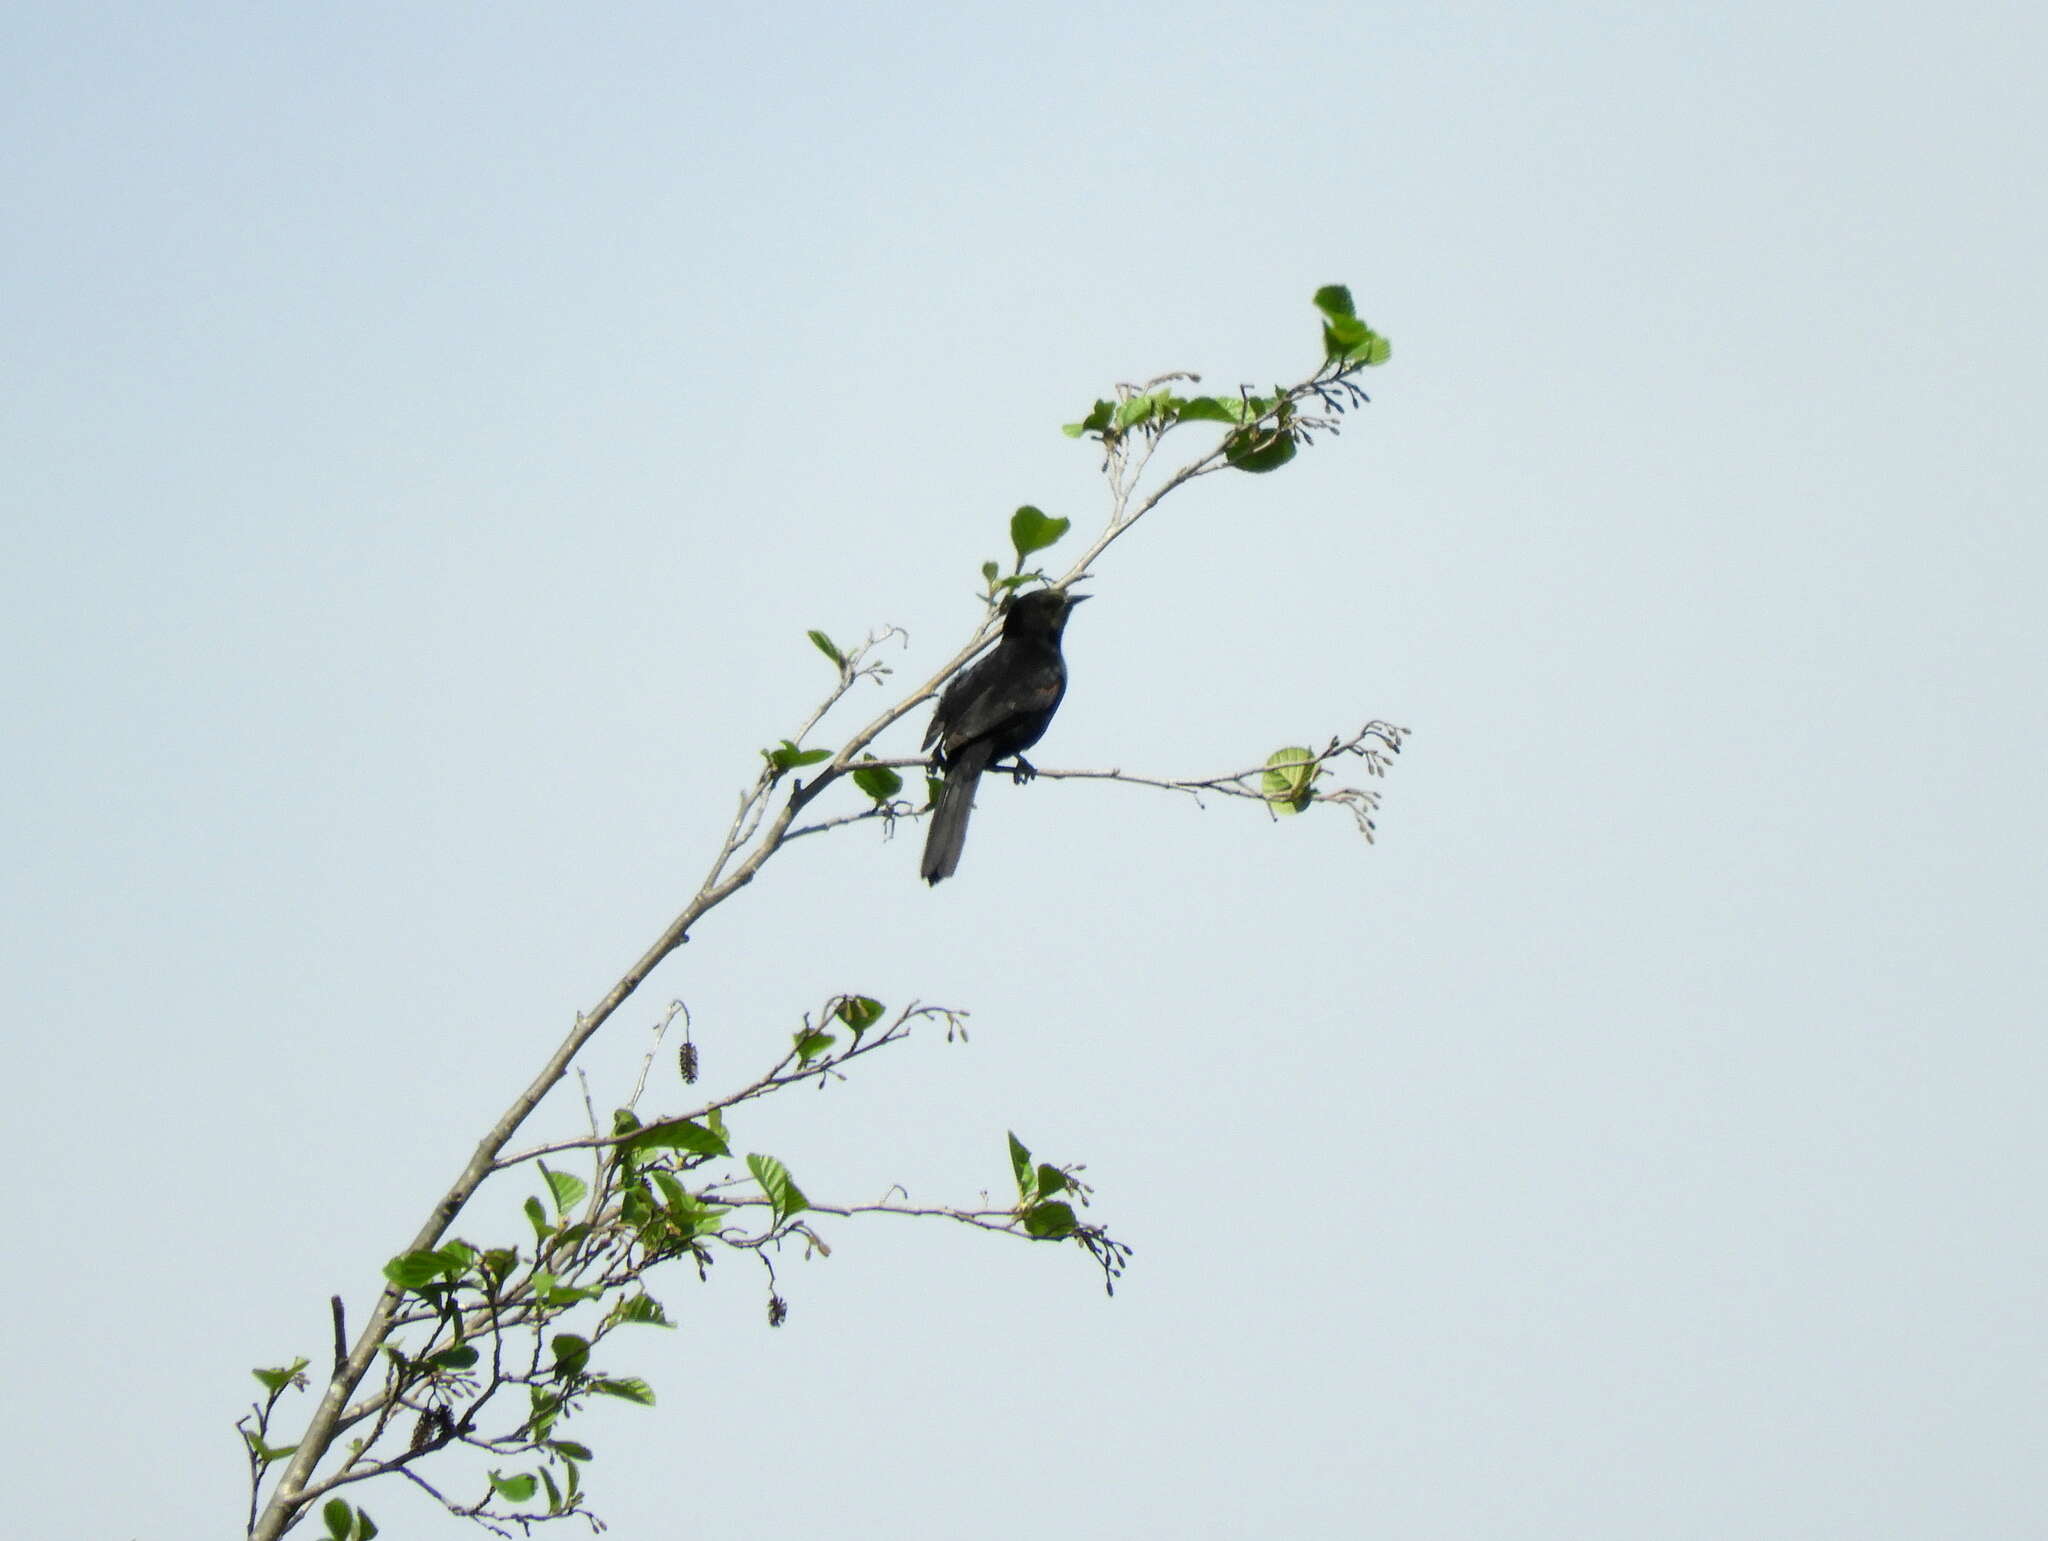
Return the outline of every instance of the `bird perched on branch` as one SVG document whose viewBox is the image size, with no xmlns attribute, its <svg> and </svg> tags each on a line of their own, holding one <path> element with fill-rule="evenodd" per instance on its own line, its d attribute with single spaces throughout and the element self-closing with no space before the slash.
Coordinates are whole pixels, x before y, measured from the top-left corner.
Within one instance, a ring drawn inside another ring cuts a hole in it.
<svg viewBox="0 0 2048 1541">
<path fill-rule="evenodd" d="M 949 683 L 941 695 L 922 746 L 933 750 L 932 767 L 946 778 L 933 813 L 920 873 L 932 885 L 956 872 L 977 785 L 982 772 L 1006 757 L 1014 757 L 1013 779 L 1020 784 L 1036 774 L 1021 753 L 1041 739 L 1064 695 L 1067 676 L 1060 643 L 1071 608 L 1088 597 L 1048 587 L 1020 595 L 1010 605 L 996 649 Z"/>
</svg>

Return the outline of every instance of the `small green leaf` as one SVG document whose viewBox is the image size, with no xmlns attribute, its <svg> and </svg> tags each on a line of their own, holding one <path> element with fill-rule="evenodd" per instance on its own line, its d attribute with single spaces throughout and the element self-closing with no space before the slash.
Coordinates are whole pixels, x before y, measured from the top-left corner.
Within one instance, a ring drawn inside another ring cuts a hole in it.
<svg viewBox="0 0 2048 1541">
<path fill-rule="evenodd" d="M 1116 407 L 1115 402 L 1098 399 L 1089 413 L 1081 422 L 1063 425 L 1063 431 L 1067 436 L 1077 438 L 1090 433 L 1102 433 L 1109 429 Z"/>
<path fill-rule="evenodd" d="M 251 1374 L 269 1390 L 275 1393 L 280 1392 L 293 1383 L 310 1361 L 300 1356 L 290 1366 L 252 1369 Z"/>
<path fill-rule="evenodd" d="M 561 1512 L 563 1504 L 562 1495 L 552 1475 L 546 1467 L 541 1467 L 539 1474 L 548 1495 L 548 1514 L 555 1515 Z"/>
<path fill-rule="evenodd" d="M 1118 431 L 1123 431 L 1159 416 L 1171 398 L 1169 392 L 1161 390 L 1128 398 L 1119 405 L 1111 420 L 1111 426 Z"/>
<path fill-rule="evenodd" d="M 1047 1197 L 1066 1190 L 1070 1183 L 1065 1173 L 1048 1163 L 1040 1163 L 1036 1171 L 1036 1191 L 1040 1196 Z"/>
<path fill-rule="evenodd" d="M 1332 361 L 1373 366 L 1385 363 L 1391 355 L 1391 344 L 1357 317 L 1350 292 L 1346 286 L 1332 285 L 1317 290 L 1313 301 L 1325 316 L 1324 341 L 1326 357 Z"/>
<path fill-rule="evenodd" d="M 813 1031 L 794 1034 L 794 1045 L 800 1064 L 806 1064 L 829 1051 L 836 1041 L 831 1035 Z"/>
<path fill-rule="evenodd" d="M 1355 318 L 1355 311 L 1352 297 L 1347 285 L 1329 285 L 1318 289 L 1314 295 L 1313 304 L 1332 320 Z"/>
<path fill-rule="evenodd" d="M 330 1541 L 371 1541 L 378 1533 L 378 1528 L 364 1510 L 352 1506 L 341 1498 L 329 1499 L 322 1509 L 322 1518 L 327 1528 Z"/>
<path fill-rule="evenodd" d="M 479 1353 L 477 1349 L 467 1344 L 460 1344 L 428 1356 L 425 1362 L 437 1370 L 466 1370 L 478 1363 Z"/>
<path fill-rule="evenodd" d="M 1048 1239 L 1067 1236 L 1078 1228 L 1078 1221 L 1070 1205 L 1061 1200 L 1034 1204 L 1023 1215 L 1026 1232 L 1035 1238 Z"/>
<path fill-rule="evenodd" d="M 537 1197 L 530 1196 L 524 1201 L 523 1210 L 536 1233 L 538 1239 L 545 1239 L 549 1234 L 551 1228 L 546 1219 L 545 1212 Z"/>
<path fill-rule="evenodd" d="M 842 997 L 835 1008 L 835 1016 L 857 1036 L 876 1024 L 885 1013 L 883 1004 L 869 997 L 851 995 Z"/>
<path fill-rule="evenodd" d="M 818 649 L 837 666 L 843 670 L 846 664 L 845 657 L 828 636 L 820 630 L 809 630 L 806 635 Z"/>
<path fill-rule="evenodd" d="M 531 1474 L 520 1474 L 510 1477 L 504 1477 L 494 1471 L 489 1474 L 490 1485 L 502 1497 L 513 1504 L 522 1504 L 533 1498 L 538 1486 L 537 1479 Z"/>
<path fill-rule="evenodd" d="M 560 1414 L 563 1399 L 539 1385 L 528 1383 L 531 1411 L 527 1426 L 529 1436 L 536 1440 L 545 1439 Z"/>
<path fill-rule="evenodd" d="M 458 1275 L 463 1267 L 438 1250 L 423 1250 L 404 1254 L 389 1261 L 383 1270 L 387 1280 L 406 1289 L 418 1290 L 446 1278 Z"/>
<path fill-rule="evenodd" d="M 877 803 L 886 803 L 897 795 L 903 787 L 902 777 L 891 767 L 880 765 L 863 765 L 852 770 L 852 778 L 859 789 Z"/>
<path fill-rule="evenodd" d="M 570 1174 L 551 1170 L 544 1163 L 540 1163 L 540 1169 L 548 1186 L 557 1214 L 565 1214 L 587 1194 L 587 1185 L 583 1180 Z"/>
<path fill-rule="evenodd" d="M 794 769 L 829 760 L 832 752 L 827 749 L 804 750 L 786 738 L 776 749 L 760 751 L 779 775 Z"/>
<path fill-rule="evenodd" d="M 809 1208 L 808 1201 L 791 1177 L 786 1167 L 774 1157 L 750 1153 L 746 1158 L 749 1169 L 770 1200 L 775 1221 L 777 1225 Z"/>
<path fill-rule="evenodd" d="M 1182 421 L 1210 421 L 1237 424 L 1245 420 L 1242 400 L 1220 398 L 1212 396 L 1200 396 L 1181 403 L 1179 415 Z"/>
<path fill-rule="evenodd" d="M 1014 1175 L 1021 1198 L 1028 1204 L 1035 1196 L 1035 1176 L 1031 1153 L 1011 1131 L 1008 1135 L 1008 1147 Z"/>
<path fill-rule="evenodd" d="M 589 1389 L 598 1393 L 631 1401 L 650 1408 L 656 1404 L 655 1394 L 645 1381 L 637 1377 L 593 1378 L 589 1383 Z"/>
<path fill-rule="evenodd" d="M 620 1215 L 625 1224 L 637 1230 L 644 1230 L 655 1219 L 656 1207 L 647 1190 L 637 1187 L 628 1187 L 622 1191 L 620 1198 Z"/>
<path fill-rule="evenodd" d="M 612 1313 L 612 1318 L 615 1322 L 651 1325 L 673 1328 L 674 1324 L 669 1321 L 661 1304 L 652 1297 L 643 1293 L 624 1300 Z M 587 1454 L 579 1458 L 588 1459 Z"/>
<path fill-rule="evenodd" d="M 1292 746 L 1273 752 L 1266 761 L 1267 768 L 1261 774 L 1261 790 L 1275 813 L 1291 815 L 1304 811 L 1312 801 L 1312 784 L 1319 771 L 1313 752 L 1306 747 Z"/>
<path fill-rule="evenodd" d="M 587 1462 L 593 1459 L 592 1453 L 588 1447 L 576 1442 L 565 1440 L 548 1441 L 548 1449 L 570 1460 Z"/>
<path fill-rule="evenodd" d="M 981 572 L 986 582 L 995 583 L 1000 571 L 999 565 L 993 561 L 982 563 Z"/>
<path fill-rule="evenodd" d="M 1361 321 L 1353 319 L 1326 322 L 1324 329 L 1324 343 L 1326 355 L 1330 360 L 1372 366 L 1385 363 L 1391 354 L 1390 344 Z"/>
<path fill-rule="evenodd" d="M 246 1429 L 241 1431 L 250 1450 L 258 1462 L 266 1465 L 294 1454 L 299 1445 L 281 1446 L 270 1446 L 254 1433 Z"/>
<path fill-rule="evenodd" d="M 689 1119 L 677 1119 L 651 1125 L 637 1133 L 628 1144 L 628 1148 L 637 1154 L 643 1151 L 663 1149 L 680 1149 L 694 1155 L 710 1157 L 725 1157 L 731 1155 L 728 1146 L 720 1135 Z"/>
<path fill-rule="evenodd" d="M 1237 429 L 1224 440 L 1226 460 L 1233 468 L 1252 473 L 1266 473 L 1285 465 L 1294 458 L 1298 447 L 1289 431 L 1269 425 Z"/>
<path fill-rule="evenodd" d="M 1368 366 L 1379 366 L 1388 362 L 1391 357 L 1391 341 L 1376 333 L 1370 333 L 1366 341 L 1354 347 L 1347 355 L 1347 362 L 1356 362 Z"/>
<path fill-rule="evenodd" d="M 1012 517 L 1010 531 L 1019 566 L 1032 554 L 1053 545 L 1065 535 L 1070 527 L 1069 519 L 1048 517 L 1037 508 L 1027 505 L 1018 508 Z"/>
<path fill-rule="evenodd" d="M 581 1374 L 587 1366 L 590 1352 L 590 1345 L 587 1339 L 575 1334 L 563 1333 L 555 1336 L 551 1342 L 555 1369 L 558 1374 L 573 1376 Z"/>
<path fill-rule="evenodd" d="M 723 1216 L 729 1211 L 726 1207 L 707 1204 L 696 1198 L 685 1195 L 669 1203 L 666 1213 L 679 1241 L 689 1242 L 718 1230 Z"/>
</svg>

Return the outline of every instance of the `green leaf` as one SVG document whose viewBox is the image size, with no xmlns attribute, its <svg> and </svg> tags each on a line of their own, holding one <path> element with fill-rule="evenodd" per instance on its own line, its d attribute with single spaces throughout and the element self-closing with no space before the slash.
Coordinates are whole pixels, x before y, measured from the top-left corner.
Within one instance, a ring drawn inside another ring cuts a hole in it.
<svg viewBox="0 0 2048 1541">
<path fill-rule="evenodd" d="M 1329 318 L 1335 320 L 1355 318 L 1355 311 L 1351 294 L 1347 286 L 1339 285 L 1330 285 L 1317 289 L 1312 302 Z"/>
<path fill-rule="evenodd" d="M 1182 421 L 1211 421 L 1235 424 L 1241 423 L 1245 416 L 1243 402 L 1238 399 L 1226 399 L 1213 396 L 1200 396 L 1181 403 L 1179 415 Z"/>
<path fill-rule="evenodd" d="M 880 765 L 863 765 L 852 770 L 852 778 L 858 788 L 877 803 L 886 803 L 900 792 L 903 786 L 902 777 L 891 767 Z"/>
<path fill-rule="evenodd" d="M 371 1541 L 378 1533 L 378 1528 L 364 1510 L 352 1506 L 342 1499 L 333 1497 L 322 1507 L 322 1518 L 327 1528 L 330 1541 Z"/>
<path fill-rule="evenodd" d="M 857 1036 L 876 1024 L 884 1014 L 885 1009 L 882 1003 L 866 996 L 843 996 L 835 1008 L 835 1016 Z"/>
<path fill-rule="evenodd" d="M 490 1485 L 502 1497 L 513 1504 L 522 1504 L 533 1498 L 538 1486 L 537 1479 L 531 1474 L 521 1474 L 511 1477 L 504 1477 L 494 1471 L 489 1474 Z"/>
<path fill-rule="evenodd" d="M 585 1338 L 575 1334 L 563 1333 L 555 1336 L 551 1343 L 554 1359 L 554 1368 L 558 1374 L 573 1376 L 581 1374 L 587 1367 L 590 1351 L 590 1342 Z"/>
<path fill-rule="evenodd" d="M 598 1393 L 631 1401 L 651 1408 L 656 1402 L 655 1394 L 645 1381 L 637 1377 L 595 1378 L 589 1382 L 589 1389 Z"/>
<path fill-rule="evenodd" d="M 1011 1131 L 1008 1135 L 1008 1147 L 1014 1175 L 1021 1198 L 1027 1203 L 1035 1198 L 1035 1173 L 1030 1152 Z"/>
<path fill-rule="evenodd" d="M 993 561 L 982 563 L 981 572 L 986 582 L 995 583 L 1000 571 L 999 565 Z"/>
<path fill-rule="evenodd" d="M 535 1440 L 545 1439 L 561 1412 L 562 1398 L 539 1385 L 528 1383 L 531 1411 L 527 1424 L 528 1435 Z"/>
<path fill-rule="evenodd" d="M 636 1134 L 628 1143 L 628 1148 L 637 1154 L 643 1151 L 663 1149 L 680 1149 L 694 1155 L 719 1158 L 730 1156 L 730 1150 L 722 1136 L 685 1117 L 651 1125 Z"/>
<path fill-rule="evenodd" d="M 549 1188 L 557 1213 L 565 1214 L 587 1194 L 587 1185 L 583 1180 L 570 1174 L 551 1170 L 544 1163 L 540 1163 L 540 1169 Z"/>
<path fill-rule="evenodd" d="M 693 1198 L 686 1198 L 683 1202 L 669 1204 L 667 1213 L 679 1239 L 688 1242 L 718 1230 L 723 1216 L 729 1211 L 726 1207 L 709 1205 Z"/>
<path fill-rule="evenodd" d="M 1040 1163 L 1036 1171 L 1036 1190 L 1039 1195 L 1048 1197 L 1066 1190 L 1070 1183 L 1065 1173 L 1048 1163 Z"/>
<path fill-rule="evenodd" d="M 1369 333 L 1364 342 L 1353 347 L 1346 355 L 1346 362 L 1355 362 L 1368 366 L 1384 365 L 1391 357 L 1391 342 L 1386 338 L 1376 333 Z"/>
<path fill-rule="evenodd" d="M 1011 518 L 1010 531 L 1019 566 L 1032 554 L 1053 545 L 1065 535 L 1070 527 L 1069 519 L 1049 517 L 1037 508 L 1027 505 L 1018 508 Z"/>
<path fill-rule="evenodd" d="M 551 1227 L 546 1219 L 545 1212 L 537 1197 L 530 1196 L 524 1202 L 523 1209 L 538 1238 L 543 1240 L 549 1235 Z"/>
<path fill-rule="evenodd" d="M 1251 473 L 1266 473 L 1285 465 L 1295 457 L 1298 446 L 1289 431 L 1268 425 L 1238 429 L 1226 437 L 1224 444 L 1227 462 L 1234 468 Z"/>
<path fill-rule="evenodd" d="M 1171 399 L 1170 393 L 1163 389 L 1158 391 L 1128 398 L 1118 406 L 1111 420 L 1111 426 L 1119 432 L 1153 419 L 1161 414 Z"/>
<path fill-rule="evenodd" d="M 544 1287 L 539 1281 L 542 1276 L 537 1276 L 533 1295 L 542 1304 L 552 1308 L 562 1308 L 601 1298 L 604 1292 L 601 1287 L 593 1286 L 578 1287 L 559 1284 L 551 1279 Z"/>
<path fill-rule="evenodd" d="M 1330 360 L 1372 366 L 1385 363 L 1391 354 L 1391 345 L 1361 321 L 1348 319 L 1324 324 L 1324 343 L 1326 355 Z"/>
<path fill-rule="evenodd" d="M 746 1159 L 749 1169 L 770 1200 L 776 1225 L 809 1208 L 808 1201 L 792 1179 L 787 1169 L 779 1160 L 767 1155 L 749 1154 Z"/>
<path fill-rule="evenodd" d="M 942 778 L 926 775 L 927 807 L 936 807 L 943 789 L 944 783 Z"/>
<path fill-rule="evenodd" d="M 1391 355 L 1391 344 L 1357 317 L 1350 291 L 1346 286 L 1332 285 L 1318 289 L 1313 302 L 1325 316 L 1324 341 L 1326 356 L 1333 361 L 1374 366 L 1385 363 Z"/>
<path fill-rule="evenodd" d="M 301 1356 L 295 1360 L 291 1366 L 252 1369 L 251 1374 L 270 1391 L 277 1393 L 290 1386 L 310 1361 Z"/>
<path fill-rule="evenodd" d="M 668 1319 L 661 1304 L 649 1295 L 642 1293 L 622 1301 L 612 1312 L 613 1322 L 651 1325 L 673 1328 L 674 1324 Z M 581 1458 L 589 1459 L 586 1452 Z"/>
<path fill-rule="evenodd" d="M 1089 413 L 1081 422 L 1063 425 L 1063 431 L 1067 436 L 1077 438 L 1090 433 L 1102 433 L 1109 428 L 1117 406 L 1114 402 L 1098 399 Z"/>
<path fill-rule="evenodd" d="M 627 1187 L 620 1194 L 620 1215 L 624 1224 L 636 1230 L 644 1230 L 656 1220 L 657 1207 L 647 1191 L 640 1187 Z"/>
<path fill-rule="evenodd" d="M 244 1428 L 241 1432 L 248 1447 L 259 1463 L 266 1465 L 288 1457 L 297 1451 L 298 1445 L 282 1446 L 269 1446 L 258 1435 Z"/>
<path fill-rule="evenodd" d="M 1312 784 L 1319 771 L 1313 752 L 1306 747 L 1292 746 L 1275 751 L 1268 758 L 1261 779 L 1261 790 L 1275 813 L 1291 815 L 1304 811 L 1312 802 Z"/>
<path fill-rule="evenodd" d="M 776 749 L 760 751 L 774 768 L 778 776 L 793 769 L 830 760 L 832 752 L 827 749 L 804 750 L 786 738 Z"/>
<path fill-rule="evenodd" d="M 472 1367 L 478 1362 L 479 1353 L 476 1348 L 467 1344 L 460 1344 L 428 1356 L 425 1362 L 436 1369 L 447 1370 L 465 1370 Z"/>
<path fill-rule="evenodd" d="M 843 670 L 846 665 L 846 658 L 827 635 L 819 630 L 809 630 L 806 635 L 818 649 L 837 666 Z"/>
<path fill-rule="evenodd" d="M 446 1278 L 458 1276 L 463 1266 L 438 1250 L 422 1250 L 404 1254 L 391 1260 L 385 1265 L 384 1274 L 388 1281 L 410 1290 L 418 1290 Z"/>
<path fill-rule="evenodd" d="M 566 1440 L 549 1441 L 546 1448 L 570 1460 L 588 1462 L 594 1458 L 589 1448 L 579 1443 Z"/>
<path fill-rule="evenodd" d="M 794 1034 L 794 1045 L 800 1064 L 806 1064 L 829 1051 L 836 1041 L 831 1035 L 813 1031 Z"/>
<path fill-rule="evenodd" d="M 1063 1237 L 1078 1229 L 1078 1221 L 1070 1205 L 1060 1200 L 1032 1205 L 1023 1216 L 1026 1232 L 1035 1238 L 1046 1239 Z"/>
</svg>

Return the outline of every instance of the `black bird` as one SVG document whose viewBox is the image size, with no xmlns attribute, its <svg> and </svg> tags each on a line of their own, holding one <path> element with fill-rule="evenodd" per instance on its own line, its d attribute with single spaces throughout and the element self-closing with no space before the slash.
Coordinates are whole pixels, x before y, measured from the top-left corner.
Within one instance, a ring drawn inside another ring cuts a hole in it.
<svg viewBox="0 0 2048 1541">
<path fill-rule="evenodd" d="M 1006 757 L 1014 757 L 1013 778 L 1021 784 L 1036 773 L 1021 753 L 1041 739 L 1062 699 L 1067 682 L 1060 642 L 1072 606 L 1089 597 L 1047 587 L 1018 596 L 1009 607 L 1000 641 L 992 652 L 957 677 L 942 693 L 922 746 L 933 750 L 932 767 L 946 776 L 931 821 L 920 873 L 932 885 L 956 872 L 977 784 L 983 771 Z"/>
</svg>

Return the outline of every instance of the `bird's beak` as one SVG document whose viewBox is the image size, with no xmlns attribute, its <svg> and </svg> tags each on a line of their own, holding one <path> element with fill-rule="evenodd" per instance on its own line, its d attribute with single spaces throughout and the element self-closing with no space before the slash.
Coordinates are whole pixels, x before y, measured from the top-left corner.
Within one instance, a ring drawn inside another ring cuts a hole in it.
<svg viewBox="0 0 2048 1541">
<path fill-rule="evenodd" d="M 1091 594 L 1075 593 L 1069 590 L 1065 596 L 1069 607 L 1095 597 Z"/>
</svg>

